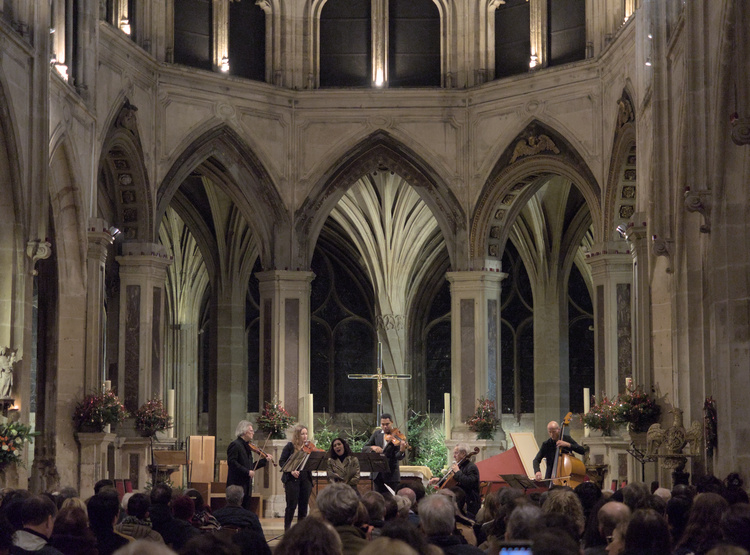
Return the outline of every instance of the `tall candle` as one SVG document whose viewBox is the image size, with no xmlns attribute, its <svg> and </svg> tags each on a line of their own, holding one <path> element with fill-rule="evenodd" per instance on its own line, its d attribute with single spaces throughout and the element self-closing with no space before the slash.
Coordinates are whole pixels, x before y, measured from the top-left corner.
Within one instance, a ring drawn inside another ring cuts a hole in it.
<svg viewBox="0 0 750 555">
<path fill-rule="evenodd" d="M 175 433 L 174 429 L 175 423 L 175 390 L 170 388 L 167 392 L 167 410 L 168 414 L 171 418 L 173 425 L 168 431 L 168 437 L 173 438 Z"/>
<path fill-rule="evenodd" d="M 590 411 L 590 388 L 583 388 L 583 397 L 584 415 Z M 584 427 L 584 437 L 590 437 L 590 429 L 586 424 Z"/>
<path fill-rule="evenodd" d="M 444 410 L 445 420 L 444 424 L 445 428 L 445 438 L 450 440 L 451 434 L 451 404 L 450 406 L 451 398 L 450 393 L 444 393 Z"/>
<path fill-rule="evenodd" d="M 111 381 L 109 380 L 105 380 L 103 383 L 103 388 L 104 392 L 109 391 L 111 388 Z"/>
</svg>

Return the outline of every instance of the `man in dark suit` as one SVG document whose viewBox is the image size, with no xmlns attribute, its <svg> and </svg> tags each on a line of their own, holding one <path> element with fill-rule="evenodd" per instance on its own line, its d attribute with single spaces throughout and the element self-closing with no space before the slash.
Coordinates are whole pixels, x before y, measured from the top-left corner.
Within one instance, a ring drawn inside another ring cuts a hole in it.
<svg viewBox="0 0 750 555">
<path fill-rule="evenodd" d="M 380 429 L 376 430 L 365 444 L 362 451 L 366 453 L 371 452 L 381 454 L 387 459 L 390 471 L 374 473 L 373 478 L 376 491 L 383 493 L 387 491 L 386 485 L 393 490 L 397 487 L 400 480 L 399 461 L 405 457 L 405 452 L 407 445 L 406 440 L 396 440 L 389 442 L 385 442 L 385 436 L 391 434 L 394 428 L 391 414 L 385 413 L 381 416 L 381 425 Z"/>
<path fill-rule="evenodd" d="M 547 465 L 545 479 L 551 478 L 556 451 L 559 446 L 562 453 L 569 453 L 572 451 L 581 455 L 585 454 L 585 448 L 577 443 L 572 437 L 566 434 L 561 439 L 560 434 L 560 426 L 556 421 L 550 421 L 547 426 L 547 430 L 549 438 L 543 442 L 536 457 L 533 459 L 533 466 L 535 473 L 535 480 L 542 480 L 542 475 L 540 469 L 541 460 L 546 460 Z"/>
<path fill-rule="evenodd" d="M 258 462 L 254 464 L 252 451 L 249 445 L 254 436 L 254 428 L 250 422 L 243 420 L 238 423 L 236 430 L 237 438 L 229 446 L 227 450 L 227 463 L 228 467 L 227 486 L 236 485 L 241 486 L 244 491 L 242 506 L 246 509 L 250 510 L 250 501 L 252 493 L 252 484 L 256 469 L 266 466 L 268 460 L 273 460 L 269 454 L 268 459 L 261 457 Z"/>
</svg>

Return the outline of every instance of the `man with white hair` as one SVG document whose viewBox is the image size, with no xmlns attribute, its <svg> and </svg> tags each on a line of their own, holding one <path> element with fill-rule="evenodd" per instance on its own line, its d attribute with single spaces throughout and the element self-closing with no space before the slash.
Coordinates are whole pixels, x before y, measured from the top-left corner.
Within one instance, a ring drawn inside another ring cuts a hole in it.
<svg viewBox="0 0 750 555">
<path fill-rule="evenodd" d="M 274 460 L 270 456 L 266 458 L 262 457 L 255 463 L 250 445 L 254 436 L 254 429 L 251 422 L 243 420 L 238 423 L 235 433 L 237 437 L 229 446 L 227 450 L 227 461 L 228 471 L 226 486 L 237 485 L 243 487 L 244 493 L 242 506 L 246 509 L 250 510 L 250 501 L 252 493 L 252 484 L 256 469 L 266 466 L 268 460 Z"/>
<path fill-rule="evenodd" d="M 241 505 L 244 495 L 244 491 L 241 486 L 233 485 L 226 488 L 226 505 L 213 513 L 213 515 L 222 526 L 236 527 L 242 529 L 251 529 L 263 535 L 263 530 L 258 517 L 255 513 L 244 508 Z"/>
</svg>

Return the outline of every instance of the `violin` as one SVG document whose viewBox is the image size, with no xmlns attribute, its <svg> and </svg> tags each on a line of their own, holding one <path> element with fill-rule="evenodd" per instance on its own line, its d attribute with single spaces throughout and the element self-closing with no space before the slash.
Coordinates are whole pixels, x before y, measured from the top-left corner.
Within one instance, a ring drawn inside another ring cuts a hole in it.
<svg viewBox="0 0 750 555">
<path fill-rule="evenodd" d="M 310 441 L 308 441 L 303 444 L 301 450 L 309 454 L 313 452 L 321 452 L 325 450 L 316 447 L 315 444 Z"/>
<path fill-rule="evenodd" d="M 400 447 L 401 443 L 402 442 L 406 443 L 406 435 L 397 428 L 393 428 L 389 434 L 384 434 L 384 440 L 388 445 L 388 443 L 392 444 L 397 447 Z"/>
<path fill-rule="evenodd" d="M 259 447 L 252 443 L 248 443 L 249 448 L 254 452 L 258 454 L 259 456 L 271 461 L 275 468 L 278 464 L 273 460 L 269 454 L 264 451 Z"/>
</svg>

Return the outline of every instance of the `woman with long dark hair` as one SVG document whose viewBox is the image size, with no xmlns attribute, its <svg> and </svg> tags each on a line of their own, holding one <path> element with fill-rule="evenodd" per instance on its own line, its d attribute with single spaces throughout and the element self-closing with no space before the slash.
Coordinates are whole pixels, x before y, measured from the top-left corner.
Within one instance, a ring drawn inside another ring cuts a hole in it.
<svg viewBox="0 0 750 555">
<path fill-rule="evenodd" d="M 330 482 L 341 482 L 351 486 L 356 490 L 358 482 L 360 478 L 360 467 L 358 459 L 353 454 L 347 441 L 342 438 L 338 437 L 333 440 L 328 454 L 327 469 L 327 475 Z"/>
<path fill-rule="evenodd" d="M 312 472 L 296 469 L 289 472 L 283 472 L 282 481 L 284 485 L 286 497 L 286 503 L 284 529 L 289 529 L 296 509 L 299 522 L 307 516 L 309 499 L 312 489 Z M 280 456 L 279 463 L 282 468 L 294 454 L 302 450 L 309 444 L 307 427 L 298 423 L 293 427 L 292 439 L 284 448 Z"/>
</svg>

